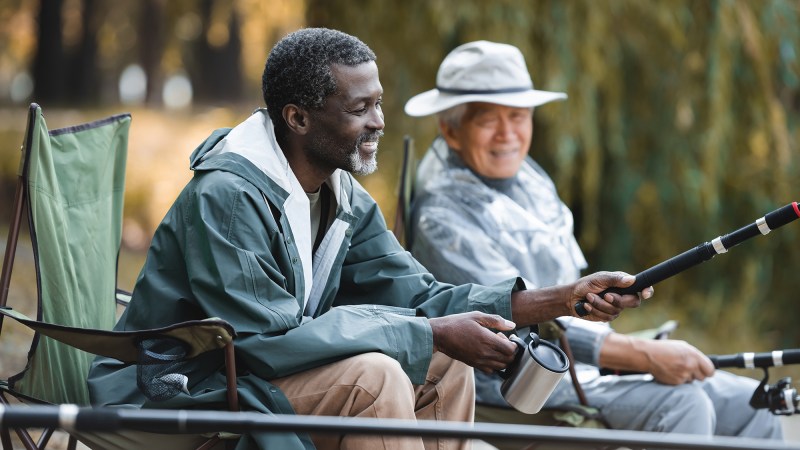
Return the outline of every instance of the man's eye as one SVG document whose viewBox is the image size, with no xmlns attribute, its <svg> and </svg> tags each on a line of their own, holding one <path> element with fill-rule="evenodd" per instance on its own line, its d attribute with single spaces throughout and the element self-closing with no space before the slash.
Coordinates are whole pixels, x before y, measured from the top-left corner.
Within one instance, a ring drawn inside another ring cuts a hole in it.
<svg viewBox="0 0 800 450">
<path fill-rule="evenodd" d="M 523 121 L 528 119 L 529 115 L 524 113 L 516 113 L 511 116 L 511 119 L 515 121 Z"/>
</svg>

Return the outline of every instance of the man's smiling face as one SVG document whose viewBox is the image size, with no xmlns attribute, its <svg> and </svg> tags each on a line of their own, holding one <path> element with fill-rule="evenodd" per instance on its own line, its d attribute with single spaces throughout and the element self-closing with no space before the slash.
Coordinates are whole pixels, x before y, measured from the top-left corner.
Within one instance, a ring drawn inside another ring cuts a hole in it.
<svg viewBox="0 0 800 450">
<path fill-rule="evenodd" d="M 365 175 L 374 172 L 377 167 L 378 140 L 383 135 L 384 117 L 381 106 L 383 90 L 379 80 L 377 65 L 373 61 L 353 66 L 335 64 L 331 66 L 331 71 L 336 80 L 337 91 L 328 97 L 320 110 L 311 111 L 309 115 L 312 120 L 309 135 L 310 144 L 306 150 L 309 159 L 331 170 L 340 169 L 359 175 Z"/>
<path fill-rule="evenodd" d="M 511 107 L 488 103 L 469 103 L 458 128 L 444 125 L 443 134 L 449 146 L 458 153 L 464 162 L 474 171 L 484 177 L 496 179 L 513 177 L 519 170 L 529 150 L 533 132 L 532 109 Z"/>
</svg>

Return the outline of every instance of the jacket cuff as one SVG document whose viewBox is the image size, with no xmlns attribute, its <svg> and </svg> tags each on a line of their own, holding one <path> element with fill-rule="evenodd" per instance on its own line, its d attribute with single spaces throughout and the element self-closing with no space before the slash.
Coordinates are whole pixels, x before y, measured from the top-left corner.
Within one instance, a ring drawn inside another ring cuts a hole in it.
<svg viewBox="0 0 800 450">
<path fill-rule="evenodd" d="M 485 286 L 473 285 L 473 294 L 469 296 L 468 311 L 478 311 L 490 314 L 496 314 L 508 320 L 512 320 L 511 305 L 511 294 L 525 289 L 525 284 L 522 278 L 519 277 L 506 280 L 490 286 Z M 481 295 L 473 295 L 477 291 Z"/>
<path fill-rule="evenodd" d="M 566 331 L 566 336 L 570 345 L 575 360 L 583 363 L 590 364 L 596 367 L 599 366 L 599 360 L 600 350 L 605 339 L 612 331 L 610 327 L 605 324 L 595 323 L 580 319 L 573 318 L 568 323 Z"/>
</svg>

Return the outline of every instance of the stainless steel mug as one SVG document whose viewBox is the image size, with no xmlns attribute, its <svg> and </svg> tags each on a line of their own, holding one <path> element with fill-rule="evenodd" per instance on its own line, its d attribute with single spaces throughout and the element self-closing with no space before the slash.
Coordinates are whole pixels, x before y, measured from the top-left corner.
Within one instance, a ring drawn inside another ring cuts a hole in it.
<svg viewBox="0 0 800 450">
<path fill-rule="evenodd" d="M 531 341 L 527 344 L 514 333 L 509 338 L 519 346 L 515 360 L 505 370 L 498 372 L 505 379 L 501 387 L 501 393 L 505 400 L 513 407 L 522 413 L 533 414 L 539 412 L 546 401 L 569 368 L 569 361 L 565 353 L 559 348 L 550 342 L 540 339 L 536 333 L 530 332 Z"/>
</svg>

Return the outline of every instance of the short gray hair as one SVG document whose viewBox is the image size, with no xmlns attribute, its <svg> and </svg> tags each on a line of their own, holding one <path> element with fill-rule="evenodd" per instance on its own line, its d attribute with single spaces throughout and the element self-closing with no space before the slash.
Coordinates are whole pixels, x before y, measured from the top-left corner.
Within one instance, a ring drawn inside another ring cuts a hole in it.
<svg viewBox="0 0 800 450">
<path fill-rule="evenodd" d="M 456 129 L 460 128 L 461 121 L 467 109 L 467 103 L 464 103 L 451 107 L 440 112 L 437 115 L 440 121 L 443 122 L 452 128 Z"/>
</svg>

